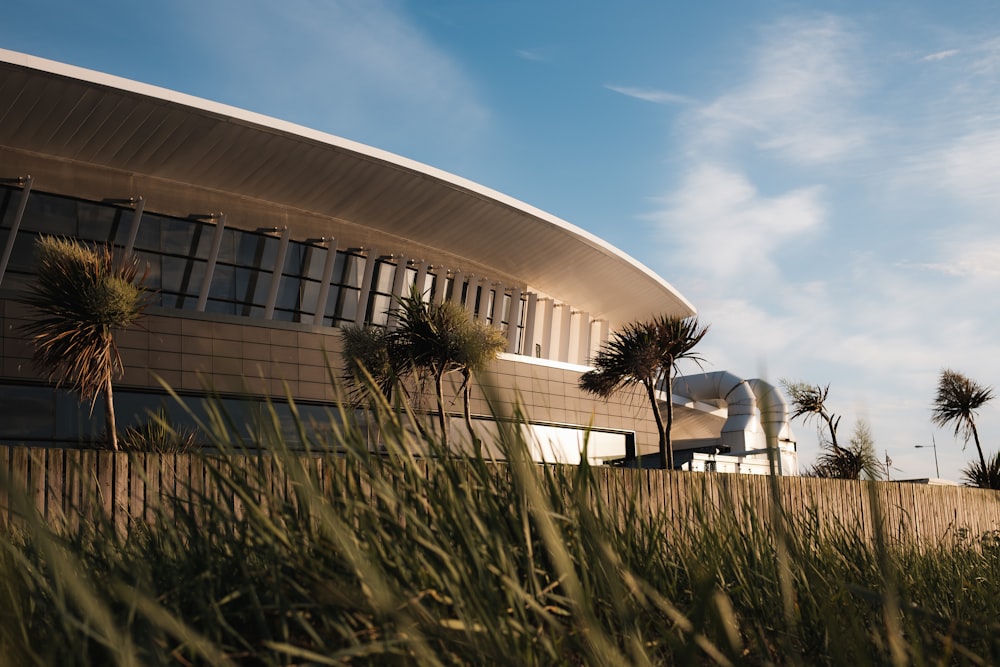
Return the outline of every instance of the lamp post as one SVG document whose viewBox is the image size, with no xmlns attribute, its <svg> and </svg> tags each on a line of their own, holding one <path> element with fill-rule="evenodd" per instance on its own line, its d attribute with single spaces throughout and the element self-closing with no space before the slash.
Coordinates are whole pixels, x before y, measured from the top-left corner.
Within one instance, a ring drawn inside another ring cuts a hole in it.
<svg viewBox="0 0 1000 667">
<path fill-rule="evenodd" d="M 936 441 L 932 433 L 932 445 L 915 445 L 915 448 L 933 448 L 934 452 L 935 463 L 936 473 L 937 477 L 940 478 L 940 472 L 938 463 L 938 459 L 936 447 Z"/>
</svg>

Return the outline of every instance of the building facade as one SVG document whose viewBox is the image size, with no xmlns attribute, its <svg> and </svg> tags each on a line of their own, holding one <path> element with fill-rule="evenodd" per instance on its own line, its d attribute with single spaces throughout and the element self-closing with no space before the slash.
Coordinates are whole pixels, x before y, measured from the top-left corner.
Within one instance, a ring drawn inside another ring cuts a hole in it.
<svg viewBox="0 0 1000 667">
<path fill-rule="evenodd" d="M 199 397 L 209 388 L 232 401 L 234 411 L 253 411 L 247 398 L 293 397 L 302 410 L 322 415 L 337 397 L 329 374 L 339 374 L 340 326 L 352 323 L 394 327 L 394 298 L 418 287 L 431 301 L 453 301 L 505 333 L 508 348 L 474 387 L 472 412 L 480 419 L 492 417 L 487 397 L 521 405 L 539 439 L 555 444 L 548 456 L 572 461 L 585 428 L 592 428 L 591 455 L 602 461 L 656 448 L 656 432 L 644 397 L 625 392 L 604 402 L 582 394 L 576 386 L 589 358 L 619 325 L 659 313 L 692 316 L 696 309 L 666 281 L 617 249 L 571 224 L 479 185 L 383 151 L 256 114 L 134 82 L 12 52 L 0 51 L 0 315 L 3 324 L 0 406 L 0 439 L 23 442 L 72 442 L 95 435 L 102 424 L 72 397 L 52 390 L 30 363 L 31 351 L 20 329 L 29 315 L 16 300 L 34 272 L 33 244 L 43 233 L 114 245 L 119 253 L 135 253 L 149 269 L 147 282 L 154 295 L 142 327 L 117 334 L 126 374 L 117 385 L 116 405 L 123 424 L 142 420 L 148 408 L 163 399 L 162 381 L 184 396 Z"/>
</svg>

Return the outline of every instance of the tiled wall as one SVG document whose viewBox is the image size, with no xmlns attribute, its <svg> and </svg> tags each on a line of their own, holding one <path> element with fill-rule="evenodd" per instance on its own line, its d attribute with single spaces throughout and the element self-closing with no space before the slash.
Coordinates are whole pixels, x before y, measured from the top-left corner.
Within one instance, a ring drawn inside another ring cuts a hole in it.
<svg viewBox="0 0 1000 667">
<path fill-rule="evenodd" d="M 222 322 L 218 316 L 185 312 L 181 317 L 156 309 L 143 319 L 141 327 L 118 333 L 116 337 L 126 371 L 117 386 L 138 388 L 159 387 L 157 376 L 177 391 L 200 391 L 208 386 L 221 393 L 285 396 L 286 392 L 299 401 L 335 401 L 324 349 L 337 376 L 341 374 L 339 331 L 333 328 L 313 329 L 307 326 L 236 318 Z M 581 372 L 577 369 L 519 361 L 510 357 L 496 360 L 473 387 L 472 414 L 486 416 L 492 413 L 486 396 L 498 398 L 501 416 L 509 416 L 516 399 L 530 421 L 636 432 L 636 443 L 642 452 L 655 449 L 657 441 L 655 426 L 644 393 L 626 390 L 605 401 L 585 394 L 576 386 Z M 38 378 L 30 360 L 31 349 L 19 327 L 26 321 L 24 307 L 12 301 L 2 301 L 3 379 Z M 457 415 L 462 413 L 462 399 L 457 393 L 462 378 L 454 373 L 446 390 L 447 409 Z M 426 396 L 424 406 L 433 406 L 433 396 Z"/>
</svg>

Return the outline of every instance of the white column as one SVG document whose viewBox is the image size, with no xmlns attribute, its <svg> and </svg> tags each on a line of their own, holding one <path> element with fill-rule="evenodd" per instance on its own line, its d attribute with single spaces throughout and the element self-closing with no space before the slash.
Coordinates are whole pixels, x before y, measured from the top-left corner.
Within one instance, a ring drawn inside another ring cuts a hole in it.
<svg viewBox="0 0 1000 667">
<path fill-rule="evenodd" d="M 275 264 L 272 270 L 271 279 L 264 314 L 264 319 L 271 320 L 273 316 L 283 271 L 285 261 L 290 238 L 290 230 L 286 225 L 282 231 L 275 260 Z"/>
<path fill-rule="evenodd" d="M 433 303 L 440 304 L 444 302 L 447 294 L 448 276 L 449 270 L 442 266 L 436 268 L 435 275 L 435 282 L 433 298 Z"/>
<path fill-rule="evenodd" d="M 511 289 L 510 303 L 507 316 L 508 322 L 507 339 L 508 341 L 507 352 L 512 353 L 517 353 L 517 340 L 518 326 L 520 322 L 521 290 L 517 286 Z"/>
<path fill-rule="evenodd" d="M 594 326 L 596 330 L 596 338 L 592 340 L 591 351 L 591 356 L 594 356 L 608 340 L 609 336 L 609 322 L 604 319 L 594 321 Z"/>
<path fill-rule="evenodd" d="M 498 283 L 495 284 L 485 279 L 484 279 L 481 286 L 482 293 L 480 300 L 480 309 L 477 320 L 487 322 L 493 310 L 497 291 L 501 290 L 502 286 Z"/>
<path fill-rule="evenodd" d="M 1 284 L 12 252 L 13 247 L 30 193 L 33 182 L 33 178 L 29 175 L 24 177 L 22 190 L 18 205 L 3 252 L 2 258 L 0 258 L 0 282 Z"/>
<path fill-rule="evenodd" d="M 462 304 L 462 291 L 465 280 L 465 274 L 461 270 L 455 273 L 452 283 L 452 293 L 449 300 L 460 305 Z"/>
<path fill-rule="evenodd" d="M 405 286 L 405 279 L 408 262 L 401 254 L 396 254 L 397 258 L 392 289 L 392 297 L 390 301 L 389 310 L 387 321 L 387 328 L 394 329 L 398 322 L 399 299 L 403 297 L 403 293 Z"/>
<path fill-rule="evenodd" d="M 569 361 L 570 340 L 572 329 L 572 307 L 568 304 L 559 304 L 559 310 L 557 314 L 559 325 L 559 336 L 556 360 L 565 362 Z"/>
<path fill-rule="evenodd" d="M 205 274 L 196 306 L 196 310 L 200 312 L 204 312 L 207 304 L 210 288 L 222 242 L 226 218 L 224 213 L 221 212 L 217 215 L 213 215 L 216 221 L 215 231 L 206 268 Z"/>
<path fill-rule="evenodd" d="M 591 320 L 588 312 L 579 312 L 579 341 L 577 351 L 577 363 L 582 364 L 587 364 L 590 357 L 591 335 Z"/>
<path fill-rule="evenodd" d="M 124 250 L 124 256 L 128 257 L 132 255 L 137 237 L 139 226 L 144 209 L 144 198 L 140 196 L 134 199 L 135 206 L 129 232 Z"/>
<path fill-rule="evenodd" d="M 373 276 L 375 267 L 379 259 L 379 253 L 377 248 L 371 248 L 368 253 L 365 259 L 365 267 L 359 293 L 358 302 L 354 322 L 357 324 L 364 324 L 366 320 L 366 314 Z"/>
<path fill-rule="evenodd" d="M 541 358 L 548 359 L 553 359 L 551 343 L 554 323 L 554 300 L 550 298 L 543 298 L 540 304 L 540 311 L 538 314 L 539 324 L 538 326 L 540 333 L 539 339 L 540 353 Z"/>
<path fill-rule="evenodd" d="M 525 320 L 520 353 L 527 356 L 535 356 L 535 330 L 536 312 L 538 304 L 537 293 L 529 292 L 527 296 L 527 301 L 525 305 Z"/>
<path fill-rule="evenodd" d="M 315 308 L 314 323 L 319 326 L 323 325 L 332 277 L 336 260 L 336 238 L 331 238 L 326 248 L 326 254 L 324 260 L 324 266 L 317 301 Z"/>
<path fill-rule="evenodd" d="M 468 280 L 468 285 L 465 302 L 465 309 L 471 316 L 475 316 L 476 295 L 479 284 L 482 282 L 481 279 L 473 275 L 471 275 Z"/>
<path fill-rule="evenodd" d="M 414 284 L 415 284 L 425 302 L 430 302 L 430 295 L 427 291 L 425 286 L 428 269 L 428 264 L 426 260 L 420 260 L 417 265 L 417 271 Z"/>
</svg>

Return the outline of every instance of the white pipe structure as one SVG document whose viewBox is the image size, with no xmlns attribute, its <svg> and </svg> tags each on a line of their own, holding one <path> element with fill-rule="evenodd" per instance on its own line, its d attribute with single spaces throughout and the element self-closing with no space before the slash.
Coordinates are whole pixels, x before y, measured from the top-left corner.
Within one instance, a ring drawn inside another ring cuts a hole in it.
<svg viewBox="0 0 1000 667">
<path fill-rule="evenodd" d="M 721 430 L 720 440 L 733 454 L 766 448 L 766 439 L 758 415 L 757 400 L 749 384 L 744 380 L 726 371 L 681 376 L 674 379 L 673 389 L 676 394 L 689 397 L 693 402 L 719 400 L 726 402 L 728 416 Z"/>
<path fill-rule="evenodd" d="M 755 395 L 760 411 L 760 418 L 766 435 L 768 447 L 777 447 L 783 450 L 796 451 L 796 441 L 791 429 L 787 402 L 780 389 L 762 379 L 752 379 L 746 381 Z"/>
</svg>

